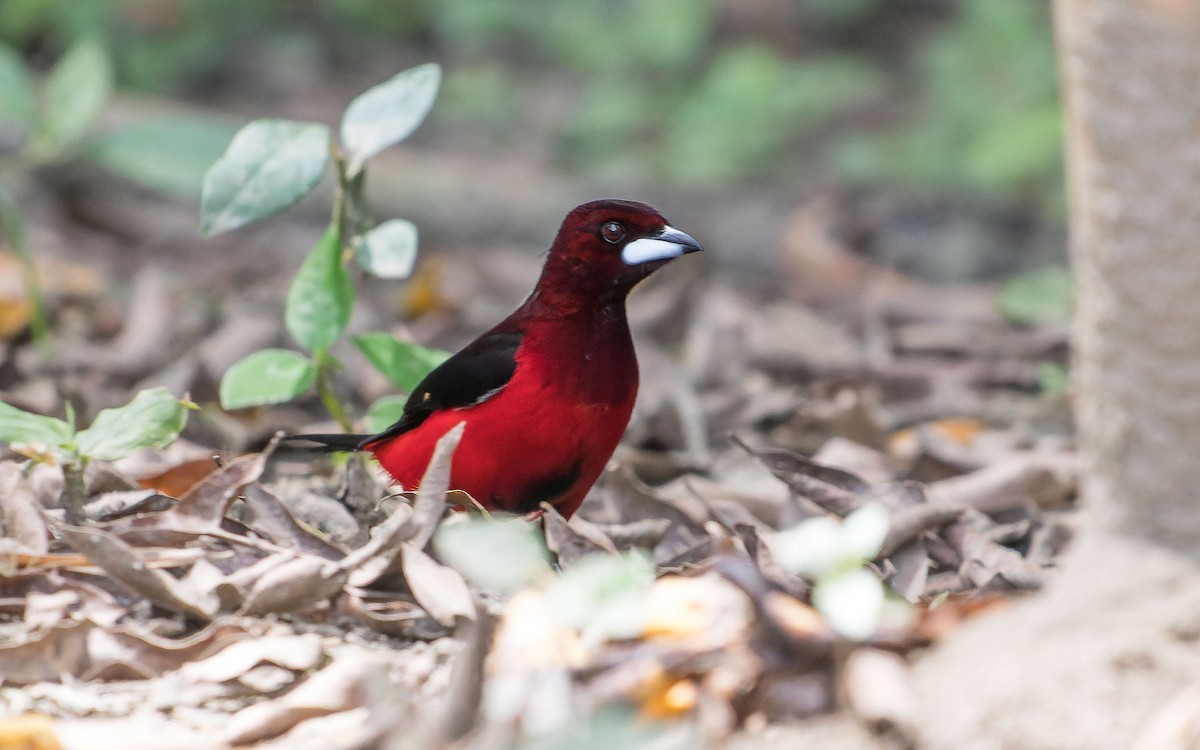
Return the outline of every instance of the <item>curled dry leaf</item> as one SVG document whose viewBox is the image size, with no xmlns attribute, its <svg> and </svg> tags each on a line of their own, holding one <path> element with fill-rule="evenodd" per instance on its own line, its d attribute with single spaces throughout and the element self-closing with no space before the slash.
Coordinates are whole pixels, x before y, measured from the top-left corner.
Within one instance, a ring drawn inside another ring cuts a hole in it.
<svg viewBox="0 0 1200 750">
<path fill-rule="evenodd" d="M 470 592 L 463 577 L 456 571 L 435 561 L 416 546 L 405 543 L 402 552 L 402 562 L 405 579 L 417 602 L 438 622 L 449 627 L 455 624 L 458 617 L 475 618 L 475 609 Z"/>
<path fill-rule="evenodd" d="M 543 512 L 542 519 L 547 548 L 556 556 L 559 566 L 565 568 L 589 554 L 604 553 L 615 554 L 618 550 L 614 544 L 597 525 L 587 521 L 576 515 L 568 522 L 553 506 L 544 502 L 541 507 Z"/>
<path fill-rule="evenodd" d="M 907 663 L 901 656 L 876 649 L 862 648 L 851 652 L 843 666 L 842 689 L 848 705 L 858 718 L 877 734 L 896 735 L 904 747 L 916 747 L 916 735 L 919 716 L 919 702 Z"/>
<path fill-rule="evenodd" d="M 401 502 L 386 520 L 371 531 L 371 541 L 347 555 L 339 564 L 341 569 L 348 572 L 348 584 L 359 587 L 368 586 L 390 570 L 394 560 L 400 555 L 402 543 L 416 533 L 417 528 L 413 522 L 414 512 L 412 507 Z"/>
<path fill-rule="evenodd" d="M 14 550 L 36 555 L 46 554 L 49 550 L 49 534 L 32 488 L 22 475 L 22 465 L 13 462 L 2 462 L 0 466 L 0 528 L 0 537 L 14 540 L 19 546 Z"/>
<path fill-rule="evenodd" d="M 246 595 L 241 612 L 247 615 L 261 615 L 269 613 L 299 611 L 330 599 L 339 593 L 346 581 L 347 573 L 336 563 L 309 555 L 303 555 L 288 559 L 284 559 L 264 572 L 254 582 Z"/>
<path fill-rule="evenodd" d="M 164 572 L 148 568 L 133 548 L 117 537 L 102 530 L 84 527 L 62 526 L 60 532 L 65 542 L 100 567 L 110 576 L 162 608 L 185 615 L 204 622 L 210 621 L 217 611 L 212 602 L 193 599 L 188 591 L 172 576 Z"/>
<path fill-rule="evenodd" d="M 63 675 L 80 674 L 89 662 L 87 640 L 88 634 L 97 627 L 91 622 L 67 621 L 37 632 L 29 632 L 12 641 L 0 645 L 0 670 L 5 682 L 18 685 L 44 681 L 56 681 Z"/>
<path fill-rule="evenodd" d="M 222 741 L 235 746 L 246 745 L 284 733 L 307 719 L 352 710 L 361 706 L 366 696 L 365 683 L 376 680 L 382 667 L 356 650 L 343 651 L 332 663 L 314 674 L 294 689 L 279 698 L 250 706 L 232 716 L 222 736 Z"/>
<path fill-rule="evenodd" d="M 85 505 L 84 512 L 88 520 L 102 522 L 140 513 L 165 510 L 175 503 L 173 498 L 150 489 L 106 492 L 100 495 Z"/>
<path fill-rule="evenodd" d="M 424 549 L 432 538 L 437 528 L 437 524 L 446 509 L 446 494 L 450 487 L 450 473 L 453 454 L 465 430 L 466 422 L 462 421 L 450 430 L 438 441 L 428 467 L 423 475 L 414 506 L 414 521 L 417 525 L 416 533 L 408 540 L 411 544 L 419 549 Z"/>
<path fill-rule="evenodd" d="M 298 522 L 280 498 L 257 483 L 252 483 L 243 488 L 242 498 L 252 515 L 252 524 L 256 532 L 260 532 L 277 544 L 289 549 L 329 560 L 341 560 L 345 555 L 344 551 L 311 533 Z"/>
<path fill-rule="evenodd" d="M 259 665 L 267 663 L 295 671 L 306 671 L 317 666 L 323 657 L 321 638 L 315 634 L 277 634 L 235 642 L 206 658 L 186 664 L 179 672 L 186 678 L 200 681 L 217 682 L 238 679 Z"/>
<path fill-rule="evenodd" d="M 931 501 L 942 504 L 971 507 L 986 513 L 993 514 L 1032 501 L 1040 508 L 1060 508 L 1074 495 L 1078 482 L 1080 467 L 1078 458 L 1074 454 L 1032 451 L 1015 454 L 972 473 L 932 483 L 926 488 Z"/>
</svg>

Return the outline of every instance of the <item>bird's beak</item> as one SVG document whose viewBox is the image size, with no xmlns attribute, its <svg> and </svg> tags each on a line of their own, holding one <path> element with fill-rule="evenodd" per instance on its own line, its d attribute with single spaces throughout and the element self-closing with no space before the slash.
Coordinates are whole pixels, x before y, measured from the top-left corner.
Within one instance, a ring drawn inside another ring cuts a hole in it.
<svg viewBox="0 0 1200 750">
<path fill-rule="evenodd" d="M 670 226 L 666 226 L 659 231 L 628 243 L 621 252 L 621 257 L 624 263 L 631 266 L 653 261 L 666 260 L 688 253 L 702 250 L 700 244 L 691 236 Z"/>
</svg>

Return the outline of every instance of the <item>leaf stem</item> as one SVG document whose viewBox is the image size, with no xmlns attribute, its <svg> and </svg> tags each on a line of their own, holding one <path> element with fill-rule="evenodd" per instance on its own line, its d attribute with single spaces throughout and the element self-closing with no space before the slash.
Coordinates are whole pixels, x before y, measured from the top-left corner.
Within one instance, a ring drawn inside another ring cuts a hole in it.
<svg viewBox="0 0 1200 750">
<path fill-rule="evenodd" d="M 63 468 L 65 482 L 62 497 L 65 513 L 66 523 L 73 525 L 81 525 L 86 519 L 84 508 L 86 501 L 86 486 L 84 478 L 84 463 L 80 460 L 72 460 L 64 463 Z"/>
<path fill-rule="evenodd" d="M 331 375 L 332 368 L 326 356 L 323 354 L 317 357 L 317 369 L 316 386 L 318 394 L 325 408 L 332 418 L 337 421 L 344 431 L 349 432 L 353 430 L 353 425 L 340 401 L 334 391 Z"/>
</svg>

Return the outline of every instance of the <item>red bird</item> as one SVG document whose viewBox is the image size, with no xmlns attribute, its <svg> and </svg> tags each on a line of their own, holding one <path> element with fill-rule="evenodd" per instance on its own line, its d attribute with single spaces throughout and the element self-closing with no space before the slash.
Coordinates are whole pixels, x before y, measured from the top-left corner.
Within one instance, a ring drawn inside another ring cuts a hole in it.
<svg viewBox="0 0 1200 750">
<path fill-rule="evenodd" d="M 613 453 L 630 419 L 638 385 L 638 368 L 625 311 L 626 296 L 636 284 L 675 257 L 702 249 L 694 238 L 672 227 L 653 207 L 629 201 L 604 200 L 581 204 L 567 215 L 553 243 L 534 291 L 516 311 L 433 370 L 411 393 L 400 420 L 377 435 L 298 436 L 341 448 L 370 451 L 405 490 L 417 487 L 439 439 L 462 420 L 465 431 L 453 457 L 450 487 L 466 491 L 487 509 L 523 513 L 535 510 L 546 501 L 567 517 L 575 512 Z"/>
</svg>

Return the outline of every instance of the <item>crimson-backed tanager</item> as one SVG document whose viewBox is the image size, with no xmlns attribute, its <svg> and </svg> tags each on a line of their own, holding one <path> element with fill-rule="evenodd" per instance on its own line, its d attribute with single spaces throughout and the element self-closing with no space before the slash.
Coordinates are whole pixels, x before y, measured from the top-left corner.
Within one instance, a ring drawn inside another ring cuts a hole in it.
<svg viewBox="0 0 1200 750">
<path fill-rule="evenodd" d="M 702 249 L 694 238 L 670 226 L 658 212 L 644 204 L 614 199 L 581 204 L 567 215 L 548 253 L 543 270 L 533 292 L 516 311 L 430 372 L 410 394 L 399 421 L 377 435 L 297 435 L 339 449 L 370 451 L 397 482 L 409 490 L 417 487 L 439 439 L 462 420 L 465 429 L 452 460 L 450 487 L 465 491 L 487 509 L 521 513 L 535 511 L 545 501 L 569 518 L 602 472 L 629 423 L 638 386 L 638 368 L 625 310 L 626 296 L 636 284 L 675 257 Z"/>
</svg>

